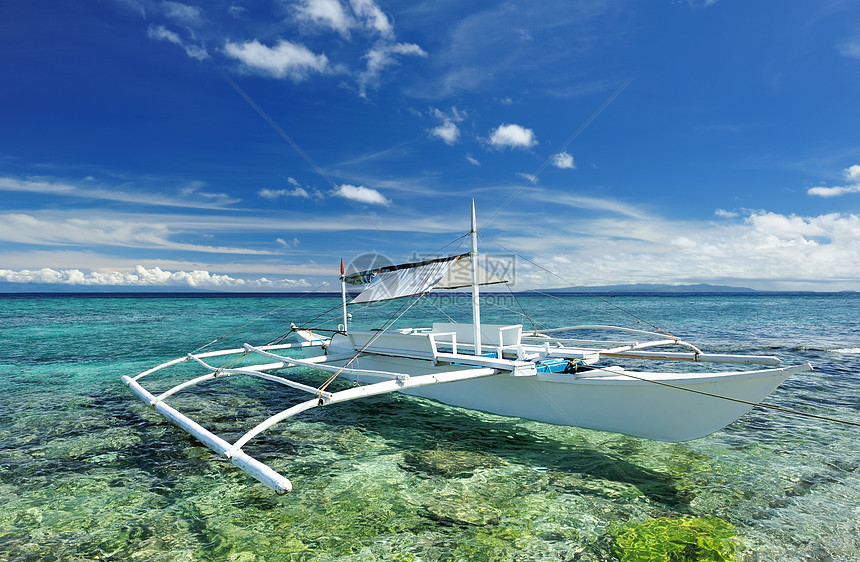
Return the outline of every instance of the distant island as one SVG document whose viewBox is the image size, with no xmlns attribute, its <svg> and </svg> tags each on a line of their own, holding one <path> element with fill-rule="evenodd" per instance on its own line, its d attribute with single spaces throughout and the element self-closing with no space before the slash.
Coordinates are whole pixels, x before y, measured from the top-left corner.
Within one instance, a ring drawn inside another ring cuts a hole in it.
<svg viewBox="0 0 860 562">
<path fill-rule="evenodd" d="M 573 287 L 549 289 L 538 291 L 545 293 L 596 293 L 600 294 L 645 293 L 757 293 L 761 291 L 744 287 L 738 287 L 721 285 L 701 284 L 673 285 L 663 284 L 636 283 L 636 284 Z M 527 293 L 533 291 L 523 291 Z"/>
</svg>

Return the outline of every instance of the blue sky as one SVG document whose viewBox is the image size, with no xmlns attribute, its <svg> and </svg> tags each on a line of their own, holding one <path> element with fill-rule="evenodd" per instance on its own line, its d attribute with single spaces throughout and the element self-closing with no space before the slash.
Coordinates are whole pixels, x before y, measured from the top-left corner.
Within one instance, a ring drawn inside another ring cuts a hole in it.
<svg viewBox="0 0 860 562">
<path fill-rule="evenodd" d="M 716 283 L 765 289 L 860 290 L 860 7 L 856 2 L 600 1 L 497 2 L 349 0 L 284 0 L 183 2 L 138 0 L 6 0 L 0 11 L 0 290 L 35 286 L 61 289 L 136 288 L 304 291 L 336 288 L 339 263 L 373 251 L 397 261 L 436 252 L 468 230 L 470 199 L 475 198 L 483 251 L 516 255 L 516 289 L 627 283 Z"/>
</svg>

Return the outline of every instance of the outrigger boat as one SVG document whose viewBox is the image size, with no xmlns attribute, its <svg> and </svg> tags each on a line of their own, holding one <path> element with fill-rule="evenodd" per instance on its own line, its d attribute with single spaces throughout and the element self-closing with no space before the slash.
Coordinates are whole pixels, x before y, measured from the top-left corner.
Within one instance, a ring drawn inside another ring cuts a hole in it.
<svg viewBox="0 0 860 562">
<path fill-rule="evenodd" d="M 159 413 L 277 493 L 291 491 L 291 480 L 244 452 L 242 447 L 266 430 L 309 409 L 397 391 L 465 408 L 554 424 L 582 427 L 671 442 L 695 439 L 717 431 L 746 414 L 791 375 L 813 368 L 810 364 L 741 371 L 682 373 L 632 371 L 613 364 L 624 360 L 648 361 L 778 365 L 778 357 L 705 353 L 697 347 L 667 333 L 600 325 L 575 326 L 523 332 L 523 324 L 481 324 L 478 286 L 505 281 L 478 265 L 477 234 L 473 201 L 470 253 L 345 274 L 341 265 L 343 324 L 329 336 L 292 326 L 301 341 L 188 354 L 122 380 Z M 230 444 L 166 403 L 169 397 L 215 378 L 238 375 L 262 378 L 310 394 L 310 398 L 273 415 Z M 429 327 L 365 331 L 349 330 L 346 285 L 350 283 L 367 285 L 349 304 L 355 304 L 426 295 L 432 289 L 472 287 L 472 323 L 436 322 Z M 156 395 L 142 386 L 140 379 L 187 361 L 201 366 L 203 373 Z M 286 373 L 298 366 L 332 374 L 321 386 L 313 386 L 290 378 Z M 213 358 L 258 356 L 262 363 L 244 366 L 214 366 Z M 336 392 L 326 389 L 337 376 L 353 381 L 356 385 Z M 627 339 L 585 339 L 576 335 L 597 332 L 621 334 Z M 284 351 L 318 349 L 319 353 L 310 357 L 292 357 Z M 646 341 L 629 341 L 642 336 Z"/>
</svg>

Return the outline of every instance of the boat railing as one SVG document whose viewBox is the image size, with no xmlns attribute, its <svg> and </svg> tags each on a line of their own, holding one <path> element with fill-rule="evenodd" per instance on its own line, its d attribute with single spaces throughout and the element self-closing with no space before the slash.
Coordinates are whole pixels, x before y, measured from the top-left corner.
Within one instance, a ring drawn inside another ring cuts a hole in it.
<svg viewBox="0 0 860 562">
<path fill-rule="evenodd" d="M 581 325 L 555 328 L 532 332 L 522 338 L 526 349 L 541 349 L 546 356 L 563 358 L 582 357 L 588 365 L 606 357 L 648 360 L 677 361 L 741 364 L 762 364 L 775 365 L 781 362 L 776 356 L 705 353 L 698 347 L 677 337 L 671 336 L 667 338 L 667 334 L 622 327 L 603 325 Z M 579 331 L 613 331 L 656 338 L 648 341 L 626 342 L 614 340 L 596 340 L 561 337 L 557 338 L 546 334 Z M 688 350 L 683 352 L 659 351 L 643 351 L 649 348 L 665 347 L 674 346 Z M 598 346 L 589 348 L 578 347 L 584 345 Z"/>
<path fill-rule="evenodd" d="M 451 347 L 451 353 L 456 354 L 458 353 L 457 342 L 457 333 L 453 331 L 451 332 L 431 332 L 427 334 L 430 341 L 434 357 L 434 361 L 438 356 L 439 350 L 438 343 L 446 344 Z M 445 338 L 450 338 L 449 341 L 445 341 Z M 471 346 L 474 350 L 474 345 Z"/>
</svg>

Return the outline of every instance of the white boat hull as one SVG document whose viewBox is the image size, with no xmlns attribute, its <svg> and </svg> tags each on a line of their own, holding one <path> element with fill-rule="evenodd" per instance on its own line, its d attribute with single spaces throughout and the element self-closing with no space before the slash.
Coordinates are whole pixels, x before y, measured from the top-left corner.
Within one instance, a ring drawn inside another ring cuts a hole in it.
<svg viewBox="0 0 860 562">
<path fill-rule="evenodd" d="M 790 376 L 810 367 L 802 366 L 753 371 L 698 374 L 654 373 L 607 374 L 603 371 L 587 372 L 581 375 L 569 374 L 539 373 L 533 376 L 514 376 L 504 373 L 493 376 L 407 390 L 402 392 L 455 406 L 548 423 L 609 431 L 657 440 L 674 442 L 695 439 L 712 433 L 732 423 L 745 414 Z M 462 369 L 458 366 L 435 365 L 430 361 L 369 354 L 364 354 L 350 364 L 357 369 L 408 373 L 412 376 Z M 384 380 L 370 375 L 344 375 L 349 379 L 365 384 Z"/>
</svg>

